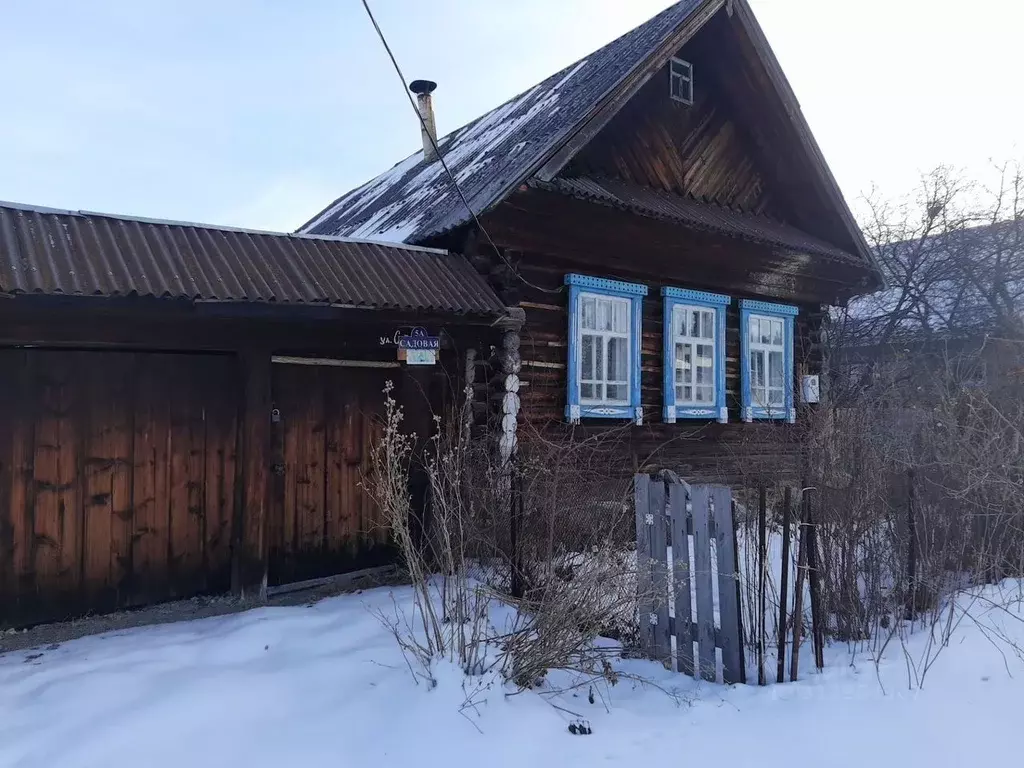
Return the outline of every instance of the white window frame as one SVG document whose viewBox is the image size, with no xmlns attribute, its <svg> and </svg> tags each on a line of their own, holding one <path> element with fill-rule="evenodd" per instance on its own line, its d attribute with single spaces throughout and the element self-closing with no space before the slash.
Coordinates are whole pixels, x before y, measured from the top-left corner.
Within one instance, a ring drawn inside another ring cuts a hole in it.
<svg viewBox="0 0 1024 768">
<path fill-rule="evenodd" d="M 564 280 L 569 289 L 568 314 L 569 325 L 565 417 L 573 425 L 587 418 L 628 419 L 639 425 L 643 423 L 643 409 L 641 401 L 640 348 L 643 298 L 649 292 L 645 285 L 579 274 L 567 274 Z M 586 398 L 581 397 L 584 384 L 600 384 L 607 388 L 608 380 L 593 378 L 593 372 L 588 371 L 589 377 L 585 380 L 581 377 L 583 361 L 583 314 L 585 302 L 595 299 L 595 320 L 598 312 L 599 302 L 609 302 L 608 307 L 624 306 L 627 323 L 625 331 L 587 329 L 586 335 L 600 338 L 605 377 L 607 374 L 607 351 L 609 338 L 622 338 L 625 342 L 626 379 L 616 378 L 610 383 L 621 384 L 625 391 L 622 398 L 609 399 L 605 387 L 600 398 L 596 397 L 596 389 Z"/>
<path fill-rule="evenodd" d="M 680 419 L 695 419 L 699 420 L 716 419 L 721 423 L 728 422 L 728 408 L 726 404 L 725 377 L 726 308 L 732 301 L 729 296 L 673 286 L 664 286 L 661 290 L 663 301 L 663 338 L 662 342 L 663 394 L 663 417 L 666 423 L 675 423 Z M 676 399 L 677 378 L 676 373 L 676 348 L 677 340 L 684 343 L 701 343 L 712 347 L 713 357 L 711 382 L 702 382 L 702 386 L 712 385 L 712 399 L 708 402 Z M 677 331 L 680 323 L 676 309 L 687 312 L 711 312 L 712 324 L 712 338 L 690 336 L 688 332 L 681 334 Z"/>
<path fill-rule="evenodd" d="M 787 342 L 786 321 L 781 317 L 753 313 L 749 315 L 746 331 L 748 335 L 748 364 L 750 372 L 750 386 L 751 400 L 754 407 L 785 413 L 786 408 L 787 356 Z M 759 332 L 757 342 L 751 337 L 755 322 L 759 325 L 765 322 L 769 323 L 772 330 L 769 336 L 770 341 L 766 343 L 761 341 Z M 780 385 L 773 387 L 771 383 L 770 360 L 773 352 L 779 354 L 780 376 Z M 762 359 L 762 369 L 764 376 L 764 385 L 760 388 L 755 387 L 753 357 L 758 354 Z M 771 397 L 773 390 L 778 393 L 778 402 L 772 402 Z M 778 343 L 774 340 L 776 327 L 778 331 Z"/>
<path fill-rule="evenodd" d="M 713 407 L 717 405 L 717 378 L 718 374 L 717 347 L 717 313 L 714 307 L 691 304 L 675 304 L 672 309 L 673 386 L 675 393 L 675 406 L 680 407 Z M 706 321 L 711 326 L 711 337 L 690 335 L 688 327 L 686 333 L 679 333 L 680 314 L 694 312 L 700 313 L 702 329 Z M 697 345 L 710 346 L 711 350 L 710 358 L 711 364 L 710 380 L 697 384 L 696 377 Z M 692 369 L 694 374 L 693 379 L 688 385 L 681 380 L 682 370 L 679 365 L 678 348 L 680 344 L 690 346 L 691 350 Z M 698 385 L 710 390 L 710 399 L 700 400 L 695 398 Z M 680 395 L 680 389 L 690 385 L 693 395 L 688 399 Z"/>
<path fill-rule="evenodd" d="M 580 293 L 577 311 L 579 315 L 578 319 L 580 358 L 580 404 L 587 406 L 603 406 L 607 405 L 628 406 L 630 402 L 631 382 L 629 357 L 633 342 L 631 316 L 632 302 L 629 298 L 605 295 L 584 291 Z M 584 327 L 584 308 L 588 300 L 594 300 L 595 326 L 600 313 L 599 307 L 603 303 L 609 306 L 609 312 L 614 307 L 621 307 L 624 319 L 625 331 L 619 331 L 599 329 L 588 329 Z M 583 368 L 583 350 L 588 336 L 594 338 L 602 349 L 601 359 L 604 370 L 600 372 L 596 371 L 597 355 L 594 359 L 595 374 L 603 373 L 606 378 L 586 378 Z M 625 379 L 609 379 L 609 365 L 608 348 L 612 339 L 624 339 L 623 361 L 625 368 Z M 610 385 L 622 387 L 623 398 L 607 398 L 607 387 Z M 598 388 L 602 388 L 604 396 L 599 398 L 595 396 L 587 397 L 583 394 L 586 385 L 593 385 L 595 394 Z"/>
</svg>

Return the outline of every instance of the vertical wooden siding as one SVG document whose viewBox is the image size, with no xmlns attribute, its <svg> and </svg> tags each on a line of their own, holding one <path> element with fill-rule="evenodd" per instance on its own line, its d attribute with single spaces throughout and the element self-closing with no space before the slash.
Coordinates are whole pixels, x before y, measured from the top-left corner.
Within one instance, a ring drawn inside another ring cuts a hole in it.
<svg viewBox="0 0 1024 768">
<path fill-rule="evenodd" d="M 230 530 L 235 507 L 236 397 L 238 382 L 233 358 L 225 356 L 11 349 L 0 351 L 0 624 L 50 619 L 228 588 L 230 569 Z"/>
<path fill-rule="evenodd" d="M 274 478 L 268 533 L 270 550 L 268 582 L 272 585 L 316 577 L 376 563 L 390 557 L 387 531 L 380 523 L 376 510 L 360 483 L 370 470 L 370 449 L 382 432 L 381 411 L 385 376 L 380 370 L 296 365 L 275 365 L 273 372 L 274 407 L 280 414 L 274 441 L 282 471 Z"/>
</svg>

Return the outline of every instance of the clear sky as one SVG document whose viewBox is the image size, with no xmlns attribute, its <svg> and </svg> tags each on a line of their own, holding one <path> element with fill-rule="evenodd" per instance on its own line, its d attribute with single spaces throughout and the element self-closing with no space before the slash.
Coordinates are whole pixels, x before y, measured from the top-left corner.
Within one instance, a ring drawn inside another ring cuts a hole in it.
<svg viewBox="0 0 1024 768">
<path fill-rule="evenodd" d="M 0 0 L 0 200 L 271 229 L 293 229 L 345 191 L 394 164 L 419 147 L 418 125 L 358 0 Z M 946 162 L 980 171 L 989 159 L 1024 155 L 1024 109 L 1020 71 L 1024 2 L 1015 0 L 750 0 L 838 180 L 851 203 L 874 182 L 895 193 L 912 184 L 920 170 Z M 670 4 L 667 0 L 370 0 L 408 78 L 436 79 L 435 109 L 440 133 L 450 131 L 626 31 Z"/>
</svg>

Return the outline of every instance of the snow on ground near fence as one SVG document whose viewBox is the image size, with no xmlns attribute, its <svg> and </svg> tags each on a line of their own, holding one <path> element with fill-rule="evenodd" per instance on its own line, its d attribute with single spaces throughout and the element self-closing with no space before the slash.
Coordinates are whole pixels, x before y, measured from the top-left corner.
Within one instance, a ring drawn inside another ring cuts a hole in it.
<svg viewBox="0 0 1024 768">
<path fill-rule="evenodd" d="M 547 697 L 531 692 L 508 697 L 499 682 L 479 677 L 466 682 L 457 670 L 442 666 L 435 690 L 415 684 L 394 641 L 370 611 L 394 609 L 388 589 L 329 599 L 308 607 L 255 609 L 246 613 L 83 638 L 50 650 L 21 651 L 0 656 L 0 766 L 123 767 L 416 765 L 421 766 L 624 766 L 689 763 L 788 768 L 805 760 L 828 766 L 1016 765 L 1019 751 L 1019 704 L 1024 698 L 1024 663 L 1005 646 L 990 641 L 992 627 L 1024 645 L 1021 603 L 1008 612 L 975 602 L 972 615 L 931 670 L 922 691 L 909 692 L 901 652 L 893 646 L 878 672 L 866 657 L 852 661 L 844 645 L 828 648 L 826 672 L 819 676 L 805 666 L 801 683 L 769 687 L 701 685 L 644 661 L 622 661 L 619 667 L 647 677 L 686 699 L 681 705 L 661 691 L 624 681 L 587 702 L 587 690 Z M 574 717 L 551 704 L 583 714 L 594 728 L 591 736 L 571 736 L 566 729 Z M 1000 604 L 1020 593 L 1021 584 L 1004 582 Z M 398 605 L 409 605 L 412 593 L 406 588 L 393 591 Z M 551 676 L 554 683 L 565 683 L 565 674 Z"/>
</svg>

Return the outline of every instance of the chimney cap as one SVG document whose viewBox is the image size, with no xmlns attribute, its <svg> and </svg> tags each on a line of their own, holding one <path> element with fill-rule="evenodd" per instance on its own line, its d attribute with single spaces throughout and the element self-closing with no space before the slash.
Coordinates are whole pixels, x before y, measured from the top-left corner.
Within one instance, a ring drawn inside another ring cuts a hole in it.
<svg viewBox="0 0 1024 768">
<path fill-rule="evenodd" d="M 414 80 L 409 85 L 410 91 L 416 95 L 429 94 L 433 92 L 437 87 L 437 83 L 429 80 Z"/>
</svg>

